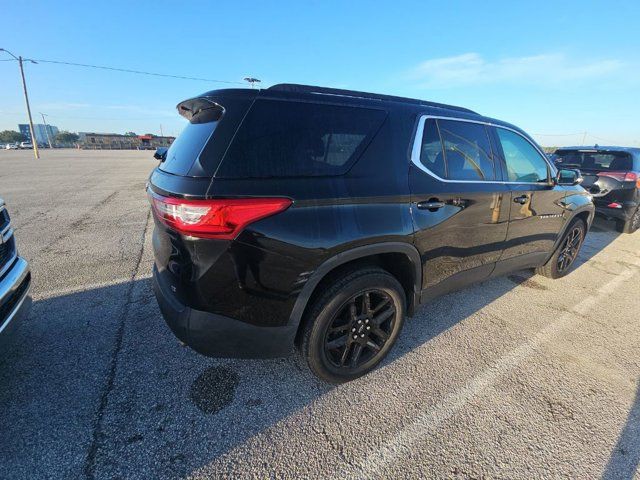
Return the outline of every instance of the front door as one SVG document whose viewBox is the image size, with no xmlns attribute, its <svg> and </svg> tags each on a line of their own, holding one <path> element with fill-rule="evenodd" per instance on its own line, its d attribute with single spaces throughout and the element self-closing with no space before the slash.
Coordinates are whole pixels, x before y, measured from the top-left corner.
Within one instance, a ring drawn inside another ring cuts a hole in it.
<svg viewBox="0 0 640 480">
<path fill-rule="evenodd" d="M 509 186 L 500 181 L 501 171 L 491 146 L 488 127 L 482 123 L 424 116 L 420 120 L 413 150 L 409 175 L 411 194 L 412 213 L 415 229 L 415 244 L 421 254 L 423 271 L 423 288 L 435 295 L 489 276 L 502 253 L 507 233 L 510 195 Z"/>
<path fill-rule="evenodd" d="M 499 152 L 504 162 L 506 180 L 509 182 L 511 192 L 509 229 L 505 248 L 501 260 L 509 263 L 511 267 L 536 265 L 550 254 L 565 221 L 563 203 L 566 193 L 563 187 L 555 185 L 551 180 L 556 171 L 534 145 L 520 133 L 506 128 L 495 127 L 495 136 Z"/>
</svg>

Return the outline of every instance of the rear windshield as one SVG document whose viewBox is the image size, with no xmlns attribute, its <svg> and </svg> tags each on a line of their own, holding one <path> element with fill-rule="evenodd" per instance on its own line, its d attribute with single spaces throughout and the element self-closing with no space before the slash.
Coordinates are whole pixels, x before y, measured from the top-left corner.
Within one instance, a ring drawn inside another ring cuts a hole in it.
<svg viewBox="0 0 640 480">
<path fill-rule="evenodd" d="M 586 151 L 579 151 L 556 151 L 556 157 L 555 162 L 562 167 L 572 167 L 586 170 L 613 171 L 626 171 L 634 169 L 631 155 L 625 152 L 608 152 Z"/>
<path fill-rule="evenodd" d="M 196 177 L 212 177 L 218 167 L 223 156 L 241 121 L 255 97 L 257 91 L 246 90 L 244 91 L 223 91 L 215 92 L 181 102 L 177 107 L 179 113 L 189 121 L 185 128 L 167 151 L 166 160 L 160 164 L 159 168 L 164 171 L 176 175 Z"/>
<path fill-rule="evenodd" d="M 243 122 L 216 173 L 216 177 L 231 178 L 309 176 L 343 175 L 359 157 L 382 124 L 387 114 L 381 110 L 321 104 L 271 100 L 256 100 Z"/>
<path fill-rule="evenodd" d="M 166 159 L 160 166 L 160 169 L 169 173 L 186 176 L 197 158 L 219 123 L 219 121 L 195 124 L 189 122 L 182 132 L 171 145 L 167 152 Z"/>
</svg>

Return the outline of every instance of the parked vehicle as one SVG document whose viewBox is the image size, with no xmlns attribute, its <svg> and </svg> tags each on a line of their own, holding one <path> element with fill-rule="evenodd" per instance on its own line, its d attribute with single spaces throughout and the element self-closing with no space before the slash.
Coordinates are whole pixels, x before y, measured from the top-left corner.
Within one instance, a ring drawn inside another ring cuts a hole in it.
<svg viewBox="0 0 640 480">
<path fill-rule="evenodd" d="M 27 141 L 24 141 L 20 143 L 19 148 L 22 149 L 31 149 L 33 148 L 33 144 L 32 143 Z"/>
<path fill-rule="evenodd" d="M 9 215 L 4 201 L 0 197 L 0 346 L 6 341 L 10 332 L 30 308 L 31 300 L 29 292 L 31 277 L 28 263 L 22 258 L 18 254 Z"/>
<path fill-rule="evenodd" d="M 5 148 L 8 149 L 18 149 L 18 145 L 16 144 L 8 143 L 10 144 L 6 144 Z"/>
<path fill-rule="evenodd" d="M 513 125 L 484 117 L 468 109 L 424 101 L 336 89 L 282 84 L 263 90 L 237 89 L 212 91 L 178 104 L 177 109 L 190 123 L 160 159 L 149 178 L 148 191 L 154 218 L 154 288 L 163 315 L 178 339 L 205 355 L 224 357 L 271 357 L 289 354 L 295 344 L 315 374 L 330 382 L 342 382 L 360 376 L 375 367 L 391 349 L 407 316 L 432 297 L 517 269 L 534 268 L 543 275 L 558 279 L 570 270 L 592 220 L 594 210 L 590 195 L 580 186 L 579 171 L 556 169 L 529 136 Z"/>
<path fill-rule="evenodd" d="M 608 218 L 615 219 L 617 230 L 623 233 L 632 233 L 640 228 L 640 148 L 601 146 L 593 147 L 566 147 L 556 150 L 556 163 L 563 168 L 579 168 L 584 178 L 583 186 L 593 195 L 597 213 Z"/>
</svg>

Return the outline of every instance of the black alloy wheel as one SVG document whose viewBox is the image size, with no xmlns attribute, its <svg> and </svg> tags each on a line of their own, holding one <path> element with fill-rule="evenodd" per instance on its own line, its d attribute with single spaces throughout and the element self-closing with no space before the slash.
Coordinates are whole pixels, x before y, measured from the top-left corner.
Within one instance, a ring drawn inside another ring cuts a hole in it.
<svg viewBox="0 0 640 480">
<path fill-rule="evenodd" d="M 569 225 L 558 245 L 551 256 L 544 265 L 535 268 L 536 273 L 554 279 L 560 278 L 568 274 L 571 270 L 578 256 L 586 235 L 587 224 L 582 218 L 574 218 Z"/>
<path fill-rule="evenodd" d="M 300 349 L 301 357 L 316 376 L 330 383 L 342 383 L 360 377 L 375 368 L 385 357 L 394 344 L 404 323 L 407 296 L 404 288 L 394 276 L 379 267 L 371 266 L 348 272 L 321 287 L 323 291 L 313 302 L 303 320 L 304 324 L 300 339 Z"/>
<path fill-rule="evenodd" d="M 557 260 L 557 266 L 558 272 L 562 273 L 569 269 L 577 257 L 584 238 L 584 230 L 580 224 L 576 224 L 571 230 L 565 238 L 560 248 L 560 254 Z"/>
<path fill-rule="evenodd" d="M 368 362 L 380 353 L 393 332 L 396 309 L 391 297 L 383 291 L 377 290 L 366 290 L 350 298 L 337 313 L 325 334 L 324 348 L 326 357 L 334 367 L 343 368 L 341 367 L 357 368 Z"/>
</svg>

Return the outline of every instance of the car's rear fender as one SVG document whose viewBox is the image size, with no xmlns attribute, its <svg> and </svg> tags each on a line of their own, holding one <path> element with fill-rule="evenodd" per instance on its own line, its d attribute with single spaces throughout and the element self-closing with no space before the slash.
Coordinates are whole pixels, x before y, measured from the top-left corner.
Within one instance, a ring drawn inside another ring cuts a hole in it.
<svg viewBox="0 0 640 480">
<path fill-rule="evenodd" d="M 422 273 L 420 253 L 411 243 L 397 242 L 384 242 L 354 248 L 341 252 L 325 261 L 312 272 L 297 298 L 289 318 L 289 325 L 299 326 L 307 307 L 313 299 L 318 287 L 324 279 L 329 278 L 332 273 L 351 265 L 355 267 L 359 264 L 363 264 L 370 260 L 375 263 L 380 261 L 387 254 L 397 254 L 405 256 L 410 267 L 411 273 L 410 281 L 399 280 L 408 290 L 409 297 L 408 301 L 410 314 L 419 302 L 419 295 L 422 284 Z"/>
</svg>

